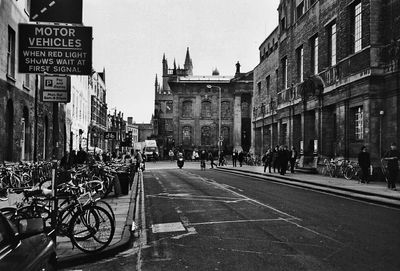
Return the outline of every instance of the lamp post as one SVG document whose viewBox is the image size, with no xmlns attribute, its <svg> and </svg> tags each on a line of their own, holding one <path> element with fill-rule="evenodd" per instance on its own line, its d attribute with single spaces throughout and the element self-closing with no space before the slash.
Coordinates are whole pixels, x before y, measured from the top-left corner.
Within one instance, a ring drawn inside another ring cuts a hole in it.
<svg viewBox="0 0 400 271">
<path fill-rule="evenodd" d="M 220 157 L 221 149 L 221 87 L 212 85 L 207 85 L 206 87 L 210 89 L 213 88 L 213 87 L 218 89 L 219 91 L 219 119 L 218 136 L 218 158 Z"/>
<path fill-rule="evenodd" d="M 382 110 L 380 110 L 379 115 L 380 115 L 379 120 L 379 157 L 382 157 L 382 120 L 384 113 L 384 111 Z"/>
<path fill-rule="evenodd" d="M 265 105 L 263 102 L 261 105 L 262 121 L 261 138 L 261 156 L 264 152 L 264 126 L 265 110 Z"/>
</svg>

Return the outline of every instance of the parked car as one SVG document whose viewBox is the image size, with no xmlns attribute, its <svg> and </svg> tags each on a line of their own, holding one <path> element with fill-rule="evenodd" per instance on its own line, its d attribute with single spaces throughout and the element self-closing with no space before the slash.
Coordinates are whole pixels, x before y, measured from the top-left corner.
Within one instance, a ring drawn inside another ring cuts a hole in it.
<svg viewBox="0 0 400 271">
<path fill-rule="evenodd" d="M 15 225 L 10 221 L 0 212 L 0 270 L 56 270 L 56 254 L 55 245 L 52 239 L 48 235 L 44 233 L 44 222 L 42 218 L 21 219 Z"/>
</svg>

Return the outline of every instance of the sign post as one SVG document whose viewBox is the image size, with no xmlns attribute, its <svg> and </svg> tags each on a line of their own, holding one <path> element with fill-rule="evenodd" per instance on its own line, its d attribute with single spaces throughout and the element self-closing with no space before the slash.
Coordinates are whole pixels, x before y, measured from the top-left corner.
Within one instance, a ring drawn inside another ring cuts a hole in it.
<svg viewBox="0 0 400 271">
<path fill-rule="evenodd" d="M 57 102 L 66 103 L 70 102 L 71 91 L 70 78 L 69 76 L 64 76 L 43 75 L 41 78 L 41 84 L 40 88 L 41 92 L 41 102 Z"/>
</svg>

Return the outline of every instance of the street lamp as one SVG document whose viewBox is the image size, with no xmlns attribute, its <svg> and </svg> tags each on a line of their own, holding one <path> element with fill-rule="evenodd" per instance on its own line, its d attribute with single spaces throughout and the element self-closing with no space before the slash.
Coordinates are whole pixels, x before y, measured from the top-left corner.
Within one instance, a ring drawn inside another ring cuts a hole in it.
<svg viewBox="0 0 400 271">
<path fill-rule="evenodd" d="M 212 85 L 207 85 L 206 87 L 210 89 L 214 87 L 214 88 L 218 88 L 219 92 L 219 120 L 218 137 L 218 158 L 220 157 L 221 151 L 221 87 Z"/>
</svg>

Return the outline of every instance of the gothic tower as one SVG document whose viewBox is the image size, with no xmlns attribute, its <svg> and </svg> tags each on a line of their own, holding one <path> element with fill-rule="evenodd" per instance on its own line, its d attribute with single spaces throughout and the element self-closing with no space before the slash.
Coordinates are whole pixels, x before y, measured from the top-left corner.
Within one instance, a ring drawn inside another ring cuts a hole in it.
<svg viewBox="0 0 400 271">
<path fill-rule="evenodd" d="M 185 59 L 184 68 L 187 72 L 187 75 L 193 75 L 193 67 L 192 60 L 190 56 L 189 49 L 189 47 L 187 47 L 187 50 Z"/>
</svg>

